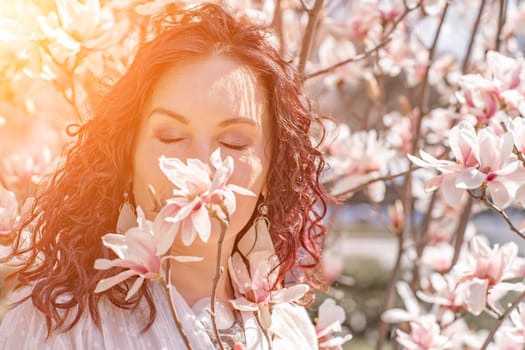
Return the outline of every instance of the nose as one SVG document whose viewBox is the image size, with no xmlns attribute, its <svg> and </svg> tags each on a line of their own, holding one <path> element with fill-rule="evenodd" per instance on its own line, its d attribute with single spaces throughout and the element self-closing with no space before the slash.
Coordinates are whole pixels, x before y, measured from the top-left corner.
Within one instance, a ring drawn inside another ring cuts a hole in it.
<svg viewBox="0 0 525 350">
<path fill-rule="evenodd" d="M 203 137 L 195 139 L 191 146 L 191 151 L 190 149 L 187 155 L 187 158 L 191 158 L 198 159 L 205 164 L 207 164 L 212 170 L 213 168 L 210 159 L 212 153 L 216 150 L 217 146 L 213 144 L 210 140 Z"/>
</svg>

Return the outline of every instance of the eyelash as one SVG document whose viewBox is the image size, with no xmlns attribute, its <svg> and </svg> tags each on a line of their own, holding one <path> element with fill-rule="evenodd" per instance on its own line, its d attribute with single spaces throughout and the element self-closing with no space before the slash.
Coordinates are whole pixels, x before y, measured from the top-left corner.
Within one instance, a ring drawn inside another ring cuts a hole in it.
<svg viewBox="0 0 525 350">
<path fill-rule="evenodd" d="M 221 142 L 221 145 L 234 150 L 238 150 L 240 151 L 244 150 L 249 146 L 247 145 L 239 145 L 239 146 Z M 183 140 L 183 138 L 177 138 L 173 139 L 167 138 L 159 138 L 160 142 L 161 142 L 165 144 L 173 144 L 179 142 Z"/>
</svg>

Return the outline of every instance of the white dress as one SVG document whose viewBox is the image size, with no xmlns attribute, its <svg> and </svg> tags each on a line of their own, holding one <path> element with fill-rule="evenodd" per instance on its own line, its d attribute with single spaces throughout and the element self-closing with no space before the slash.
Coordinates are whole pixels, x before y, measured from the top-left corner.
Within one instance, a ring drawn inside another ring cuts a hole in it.
<svg viewBox="0 0 525 350">
<path fill-rule="evenodd" d="M 163 289 L 156 283 L 151 283 L 157 312 L 153 325 L 146 332 L 141 333 L 147 318 L 145 303 L 133 311 L 119 308 L 103 298 L 99 306 L 101 323 L 100 329 L 95 325 L 88 312 L 84 312 L 79 322 L 68 332 L 56 332 L 46 340 L 47 331 L 45 317 L 35 308 L 30 300 L 8 311 L 0 327 L 0 350 L 30 350 L 34 349 L 71 350 L 104 349 L 112 350 L 157 349 L 185 349 L 185 346 L 174 322 Z M 274 305 L 270 332 L 274 335 L 271 348 L 276 350 L 307 349 L 318 349 L 315 330 L 304 308 L 288 303 Z M 174 288 L 173 293 L 174 303 L 184 329 L 194 350 L 216 349 L 202 323 L 178 292 Z M 241 312 L 246 342 L 246 349 L 266 350 L 270 348 L 255 316 L 250 312 Z M 12 302 L 21 296 L 24 290 L 11 295 Z"/>
</svg>

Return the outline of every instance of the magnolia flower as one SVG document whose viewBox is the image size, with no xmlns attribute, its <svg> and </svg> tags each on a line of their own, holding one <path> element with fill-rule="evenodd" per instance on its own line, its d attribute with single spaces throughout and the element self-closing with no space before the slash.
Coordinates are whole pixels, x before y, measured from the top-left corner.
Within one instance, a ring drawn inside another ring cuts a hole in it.
<svg viewBox="0 0 525 350">
<path fill-rule="evenodd" d="M 13 192 L 4 189 L 0 187 L 0 243 L 2 243 L 6 237 L 10 237 L 14 231 L 18 220 L 17 216 L 18 210 L 18 203 L 15 196 Z"/>
<path fill-rule="evenodd" d="M 501 89 L 498 83 L 485 78 L 478 74 L 464 75 L 459 80 L 461 91 L 456 95 L 460 103 L 462 103 L 466 106 L 468 111 L 476 116 L 479 122 L 486 124 L 495 113 L 499 107 L 499 96 Z"/>
<path fill-rule="evenodd" d="M 509 291 L 522 291 L 525 287 L 522 283 L 506 283 L 505 280 L 515 277 L 513 269 L 513 262 L 518 253 L 518 249 L 515 243 L 511 242 L 507 243 L 501 247 L 495 245 L 493 249 L 488 245 L 487 241 L 480 236 L 476 236 L 471 240 L 470 250 L 466 261 L 460 261 L 455 267 L 456 274 L 458 273 L 461 283 L 465 285 L 467 295 L 466 295 L 469 311 L 476 315 L 480 313 L 484 310 L 487 303 L 494 309 L 498 309 L 500 307 L 495 303 Z"/>
<path fill-rule="evenodd" d="M 186 256 L 164 256 L 168 251 L 173 243 L 174 235 L 169 235 L 167 240 L 162 231 L 153 229 L 162 225 L 147 221 L 143 212 L 139 206 L 137 210 L 137 221 L 138 226 L 130 228 L 124 234 L 108 233 L 102 237 L 103 244 L 117 254 L 118 258 L 113 260 L 105 259 L 97 259 L 94 265 L 95 269 L 106 270 L 116 266 L 127 269 L 109 278 L 100 280 L 95 288 L 95 293 L 102 292 L 134 276 L 138 276 L 127 294 L 126 300 L 133 296 L 143 283 L 144 279 L 156 279 L 160 277 L 162 263 L 168 259 L 174 259 L 181 262 L 201 261 L 203 258 Z"/>
<path fill-rule="evenodd" d="M 454 249 L 449 243 L 443 242 L 435 246 L 429 245 L 424 248 L 423 253 L 421 259 L 422 264 L 436 271 L 447 271 L 451 266 L 452 260 L 454 253 Z"/>
<path fill-rule="evenodd" d="M 516 89 L 520 87 L 521 81 L 521 75 L 523 67 L 523 63 L 522 59 L 515 59 L 501 54 L 501 53 L 494 51 L 489 51 L 486 56 L 487 58 L 487 76 L 501 84 L 502 89 Z"/>
<path fill-rule="evenodd" d="M 159 160 L 161 170 L 176 187 L 173 191 L 173 198 L 168 199 L 166 205 L 159 214 L 159 219 L 171 223 L 180 224 L 182 229 L 181 236 L 184 245 L 190 245 L 198 234 L 202 241 L 206 243 L 210 239 L 211 229 L 210 217 L 215 216 L 224 220 L 236 210 L 235 193 L 253 196 L 253 192 L 232 184 L 226 184 L 234 169 L 233 159 L 229 156 L 222 161 L 220 155 L 220 147 L 211 154 L 210 161 L 216 171 L 210 179 L 210 168 L 198 159 L 188 159 L 186 164 L 178 159 L 161 156 Z"/>
<path fill-rule="evenodd" d="M 409 159 L 416 165 L 433 168 L 440 170 L 443 174 L 432 179 L 429 183 L 429 189 L 435 189 L 441 185 L 445 199 L 450 204 L 455 207 L 461 199 L 464 189 L 476 189 L 484 185 L 487 192 L 498 207 L 502 208 L 508 205 L 512 201 L 513 184 L 522 183 L 525 175 L 519 170 L 520 164 L 518 160 L 513 154 L 514 139 L 512 133 L 508 132 L 498 136 L 491 128 L 487 127 L 481 130 L 477 135 L 473 127 L 470 123 L 463 121 L 451 130 L 449 140 L 451 149 L 457 161 L 438 160 L 421 150 L 421 159 L 408 155 Z"/>
<path fill-rule="evenodd" d="M 297 301 L 309 290 L 308 285 L 298 284 L 288 288 L 274 289 L 279 272 L 278 267 L 279 261 L 275 253 L 271 237 L 268 230 L 267 223 L 263 220 L 258 220 L 237 244 L 238 251 L 233 253 L 228 262 L 228 266 L 236 297 L 236 299 L 229 301 L 236 310 L 256 312 L 259 321 L 264 329 L 269 329 L 271 322 L 271 305 Z"/>
<path fill-rule="evenodd" d="M 450 131 L 449 140 L 451 150 L 453 155 L 456 160 L 455 162 L 448 160 L 439 160 L 421 149 L 420 151 L 421 159 L 415 157 L 409 154 L 406 156 L 416 165 L 425 168 L 433 168 L 443 173 L 431 179 L 426 185 L 427 190 L 434 190 L 441 187 L 444 198 L 450 205 L 455 206 L 460 202 L 464 194 L 464 190 L 460 189 L 456 186 L 456 180 L 461 174 L 469 172 L 479 166 L 479 150 L 476 143 L 477 135 L 472 125 L 466 122 L 461 122 Z"/>
<path fill-rule="evenodd" d="M 344 309 L 340 306 L 336 305 L 335 301 L 327 297 L 319 307 L 318 312 L 318 316 L 316 324 L 316 330 L 319 343 L 319 348 L 323 350 L 343 350 L 341 345 L 348 341 L 352 338 L 352 335 L 347 335 L 343 337 L 340 336 L 334 337 L 333 333 L 341 332 L 341 325 L 344 321 L 346 317 Z"/>
<path fill-rule="evenodd" d="M 380 176 L 388 171 L 387 165 L 396 153 L 385 144 L 384 140 L 380 138 L 375 130 L 361 131 L 350 134 L 348 127 L 340 126 L 341 133 L 327 149 L 331 153 L 326 158 L 329 168 L 323 177 L 322 181 L 330 183 L 329 187 L 332 194 L 336 196 L 344 194 L 348 196 L 352 195 L 351 190 L 361 187 L 360 185 Z M 384 198 L 385 192 L 385 185 L 383 181 L 375 181 L 367 186 L 367 191 L 370 198 L 374 201 L 379 202 Z"/>
<path fill-rule="evenodd" d="M 410 322 L 410 333 L 406 333 L 400 330 L 401 329 L 396 330 L 397 338 L 396 338 L 400 345 L 402 345 L 404 350 L 443 350 L 450 346 L 450 341 L 448 337 L 442 334 L 440 327 L 433 316 L 429 316 Z"/>
</svg>

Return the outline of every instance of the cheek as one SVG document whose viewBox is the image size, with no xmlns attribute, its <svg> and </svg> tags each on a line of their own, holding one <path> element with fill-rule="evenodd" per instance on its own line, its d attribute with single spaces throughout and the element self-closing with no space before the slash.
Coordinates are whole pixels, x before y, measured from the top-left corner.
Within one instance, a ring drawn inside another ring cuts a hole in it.
<svg viewBox="0 0 525 350">
<path fill-rule="evenodd" d="M 240 231 L 247 223 L 256 207 L 258 198 L 265 184 L 268 170 L 267 162 L 264 157 L 253 156 L 242 156 L 236 159 L 234 172 L 231 177 L 229 183 L 237 185 L 247 189 L 254 193 L 255 196 L 236 195 L 236 212 L 232 215 L 230 224 L 232 229 L 236 232 Z"/>
<path fill-rule="evenodd" d="M 152 213 L 149 212 L 154 208 L 154 204 L 148 189 L 149 184 L 153 187 L 159 199 L 168 197 L 171 192 L 170 183 L 160 170 L 158 160 L 159 156 L 157 151 L 151 143 L 138 141 L 134 157 L 133 180 L 133 189 L 136 205 L 141 207 L 146 213 L 149 219 L 152 219 Z"/>
</svg>

